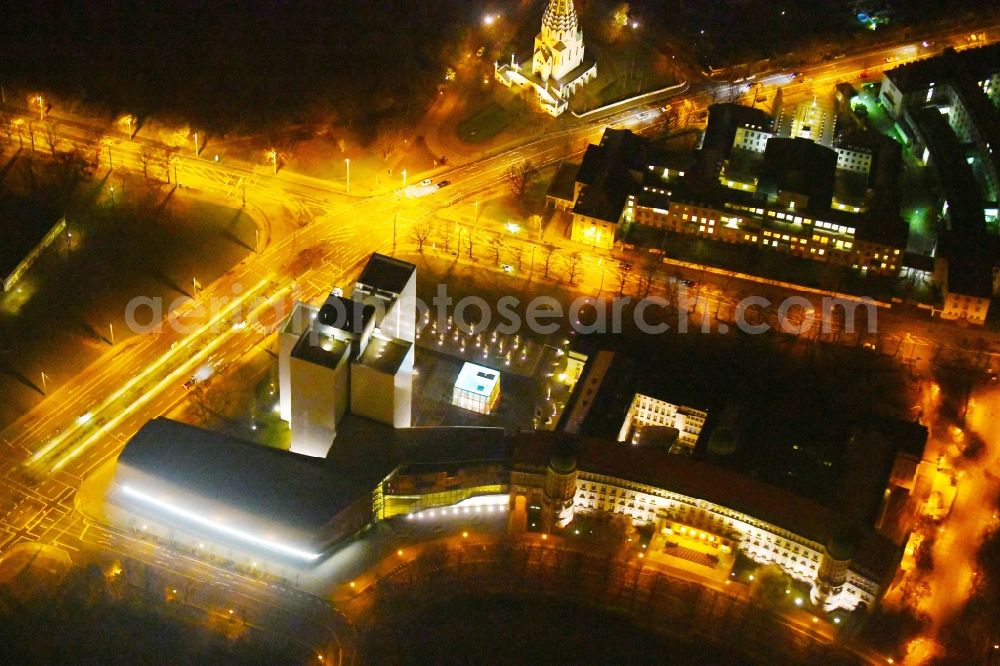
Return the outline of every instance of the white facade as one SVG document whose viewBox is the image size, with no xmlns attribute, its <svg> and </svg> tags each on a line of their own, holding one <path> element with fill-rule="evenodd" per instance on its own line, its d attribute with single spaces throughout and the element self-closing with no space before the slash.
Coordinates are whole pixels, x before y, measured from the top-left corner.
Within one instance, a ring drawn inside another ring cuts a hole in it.
<svg viewBox="0 0 1000 666">
<path fill-rule="evenodd" d="M 350 368 L 348 360 L 349 352 L 345 342 L 322 339 L 319 344 L 329 358 L 327 364 L 294 352 L 290 359 L 291 396 L 291 452 L 317 457 L 326 457 L 336 435 L 337 425 L 347 412 Z M 310 343 L 310 332 L 306 332 L 297 347 L 297 351 Z"/>
<path fill-rule="evenodd" d="M 416 271 L 412 264 L 376 254 L 368 262 L 350 300 L 332 294 L 320 309 L 299 303 L 279 336 L 281 348 L 279 355 L 280 412 L 291 425 L 292 452 L 325 458 L 335 438 L 337 426 L 348 411 L 399 428 L 411 426 L 412 383 L 416 318 Z"/>
<path fill-rule="evenodd" d="M 645 426 L 663 426 L 676 428 L 679 432 L 678 444 L 687 449 L 693 449 L 696 445 L 707 416 L 707 412 L 689 407 L 676 405 L 637 393 L 634 397 L 620 431 L 618 441 L 627 441 L 631 435 L 632 444 L 638 442 L 639 430 Z"/>
<path fill-rule="evenodd" d="M 835 150 L 837 154 L 837 168 L 839 169 L 866 174 L 870 171 L 872 156 L 869 151 L 857 150 L 846 148 L 837 147 Z"/>
<path fill-rule="evenodd" d="M 279 414 L 281 419 L 290 423 L 291 419 L 291 398 L 292 394 L 290 364 L 291 353 L 300 338 L 308 329 L 318 313 L 318 309 L 305 303 L 296 302 L 288 320 L 282 328 L 279 335 Z"/>
<path fill-rule="evenodd" d="M 550 79 L 561 80 L 569 74 L 583 62 L 584 54 L 583 34 L 579 28 L 573 0 L 551 0 L 543 15 L 541 30 L 535 39 L 531 72 L 545 83 Z"/>
<path fill-rule="evenodd" d="M 756 562 L 763 564 L 775 564 L 791 577 L 811 585 L 816 585 L 825 553 L 824 545 L 813 541 L 735 510 L 709 502 L 663 489 L 614 477 L 582 471 L 578 473 L 575 503 L 577 509 L 609 512 L 629 517 L 637 524 L 655 524 L 658 519 L 665 519 L 702 530 L 708 534 L 722 536 L 738 544 L 737 549 Z M 839 591 L 822 600 L 825 610 L 843 609 L 854 610 L 861 602 L 871 608 L 879 595 L 879 584 L 849 567 L 846 573 L 846 580 Z"/>
<path fill-rule="evenodd" d="M 452 404 L 461 408 L 483 414 L 490 414 L 500 394 L 500 372 L 490 368 L 467 362 L 463 366 L 454 384 Z"/>
<path fill-rule="evenodd" d="M 512 55 L 510 64 L 495 65 L 495 78 L 507 87 L 533 88 L 541 110 L 558 117 L 566 110 L 570 96 L 582 85 L 596 77 L 596 62 L 586 60 L 583 36 L 578 23 L 573 0 L 550 0 L 543 16 L 541 30 L 535 39 L 530 73 L 524 70 Z"/>
</svg>

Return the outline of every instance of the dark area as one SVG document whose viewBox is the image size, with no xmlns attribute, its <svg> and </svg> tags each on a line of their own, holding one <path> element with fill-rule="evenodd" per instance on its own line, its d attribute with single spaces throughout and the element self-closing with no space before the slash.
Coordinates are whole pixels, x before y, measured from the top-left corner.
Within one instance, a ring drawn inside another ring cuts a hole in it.
<svg viewBox="0 0 1000 666">
<path fill-rule="evenodd" d="M 70 664 L 137 664 L 230 663 L 267 665 L 304 663 L 309 655 L 304 649 L 281 641 L 240 638 L 231 641 L 203 624 L 199 614 L 191 613 L 181 604 L 170 604 L 139 590 L 109 583 L 100 568 L 93 566 L 73 568 L 53 598 L 40 595 L 24 602 L 13 597 L 6 587 L 0 587 L 0 663 L 22 665 L 63 663 Z"/>
<path fill-rule="evenodd" d="M 104 111 L 179 117 L 210 130 L 265 129 L 276 123 L 309 121 L 331 112 L 340 120 L 353 125 L 375 123 L 380 115 L 417 110 L 433 94 L 444 70 L 441 46 L 454 42 L 477 8 L 459 0 L 418 3 L 401 0 L 280 3 L 262 2 L 63 3 L 44 0 L 7 13 L 0 32 L 0 57 L 6 86 L 48 90 L 70 101 Z"/>
<path fill-rule="evenodd" d="M 568 601 L 541 597 L 470 596 L 437 603 L 421 604 L 421 613 L 415 613 L 396 626 L 396 641 L 391 643 L 372 640 L 365 655 L 369 664 L 514 664 L 518 663 L 563 664 L 595 663 L 600 664 L 736 664 L 741 662 L 724 650 L 698 642 L 669 639 L 650 630 L 636 626 L 628 616 Z"/>
<path fill-rule="evenodd" d="M 903 372 L 888 358 L 830 344 L 799 342 L 776 333 L 761 335 L 667 334 L 659 336 L 629 335 L 592 336 L 583 345 L 618 351 L 613 370 L 607 375 L 595 399 L 595 406 L 582 428 L 585 433 L 615 438 L 633 395 L 638 392 L 674 403 L 707 410 L 710 416 L 697 453 L 727 467 L 814 499 L 829 498 L 840 482 L 848 462 L 845 451 L 853 429 L 882 418 L 905 414 L 907 385 Z M 714 441 L 716 431 L 723 431 L 731 442 L 724 448 Z"/>
</svg>

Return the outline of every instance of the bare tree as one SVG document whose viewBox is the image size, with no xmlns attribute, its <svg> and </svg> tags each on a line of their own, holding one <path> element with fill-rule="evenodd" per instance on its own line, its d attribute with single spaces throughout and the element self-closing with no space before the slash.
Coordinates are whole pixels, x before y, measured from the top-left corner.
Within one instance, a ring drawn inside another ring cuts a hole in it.
<svg viewBox="0 0 1000 666">
<path fill-rule="evenodd" d="M 542 261 L 544 277 L 548 278 L 552 264 L 556 255 L 556 247 L 550 244 L 545 244 L 543 247 Z"/>
<path fill-rule="evenodd" d="M 564 260 L 566 268 L 566 272 L 570 285 L 574 285 L 576 277 L 579 275 L 580 269 L 580 265 L 582 258 L 579 252 L 574 252 L 569 257 Z"/>
<path fill-rule="evenodd" d="M 143 176 L 148 179 L 148 165 L 152 157 L 151 151 L 147 148 L 143 147 L 138 157 L 139 160 L 142 166 Z"/>
<path fill-rule="evenodd" d="M 500 256 L 502 248 L 502 242 L 499 235 L 493 235 L 490 240 L 490 249 L 493 257 L 494 263 L 499 264 L 500 262 Z"/>
<path fill-rule="evenodd" d="M 12 122 L 8 117 L 4 115 L 0 115 L 0 126 L 2 126 L 3 130 L 7 137 L 9 144 L 13 144 L 12 135 L 13 137 L 14 130 Z"/>
<path fill-rule="evenodd" d="M 45 124 L 44 129 L 46 142 L 49 147 L 52 157 L 56 158 L 56 151 L 55 149 L 58 142 L 58 124 L 54 122 L 49 122 Z"/>
<path fill-rule="evenodd" d="M 170 173 L 171 163 L 174 155 L 177 151 L 177 149 L 169 146 L 164 148 L 163 152 L 162 163 L 166 178 L 165 177 L 166 183 L 171 184 L 171 179 Z"/>
<path fill-rule="evenodd" d="M 633 268 L 633 264 L 627 261 L 623 261 L 618 264 L 616 275 L 616 282 L 618 286 L 619 296 L 624 295 L 624 290 L 627 284 L 629 276 Z"/>
<path fill-rule="evenodd" d="M 647 263 L 642 266 L 642 271 L 640 278 L 639 288 L 642 293 L 642 297 L 645 298 L 649 295 L 651 288 L 653 279 L 655 275 L 655 265 Z"/>
<path fill-rule="evenodd" d="M 534 175 L 534 169 L 528 160 L 520 160 L 509 165 L 506 172 L 506 176 L 512 192 L 518 199 L 522 198 L 530 185 Z"/>
<path fill-rule="evenodd" d="M 523 268 L 523 262 L 524 254 L 523 245 L 519 244 L 512 247 L 511 252 L 513 260 L 516 265 L 518 270 L 521 271 Z"/>
<path fill-rule="evenodd" d="M 414 227 L 412 232 L 413 240 L 417 243 L 418 251 L 422 253 L 424 245 L 430 236 L 432 231 L 432 228 L 430 224 L 426 222 L 418 222 Z"/>
<path fill-rule="evenodd" d="M 33 123 L 29 122 L 27 126 L 30 142 L 32 152 L 36 151 L 35 150 L 35 142 L 34 127 Z"/>
<path fill-rule="evenodd" d="M 467 231 L 465 239 L 466 241 L 466 247 L 467 255 L 470 260 L 474 258 L 473 252 L 477 239 L 475 235 L 475 230 L 470 227 Z"/>
<path fill-rule="evenodd" d="M 395 150 L 402 138 L 402 133 L 397 127 L 389 127 L 381 129 L 377 141 L 379 151 L 383 160 L 387 160 Z"/>
</svg>

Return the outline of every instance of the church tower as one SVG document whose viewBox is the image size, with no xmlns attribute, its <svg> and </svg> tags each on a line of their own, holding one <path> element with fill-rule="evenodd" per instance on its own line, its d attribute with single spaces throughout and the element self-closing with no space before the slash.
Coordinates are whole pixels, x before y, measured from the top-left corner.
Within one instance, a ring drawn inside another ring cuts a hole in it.
<svg viewBox="0 0 1000 666">
<path fill-rule="evenodd" d="M 579 27 L 573 0 L 550 0 L 543 15 L 541 31 L 535 38 L 532 73 L 544 81 L 552 79 L 558 82 L 582 64 L 584 57 L 584 48 L 582 32 Z"/>
</svg>

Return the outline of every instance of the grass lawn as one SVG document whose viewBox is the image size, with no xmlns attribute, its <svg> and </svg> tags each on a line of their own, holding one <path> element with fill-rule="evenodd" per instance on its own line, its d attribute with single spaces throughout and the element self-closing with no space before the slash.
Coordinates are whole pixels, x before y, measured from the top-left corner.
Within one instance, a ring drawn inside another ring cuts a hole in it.
<svg viewBox="0 0 1000 666">
<path fill-rule="evenodd" d="M 485 142 L 491 139 L 508 127 L 512 120 L 511 114 L 503 107 L 495 101 L 488 104 L 466 119 L 459 123 L 457 130 L 458 137 L 463 141 L 473 143 Z"/>
</svg>

